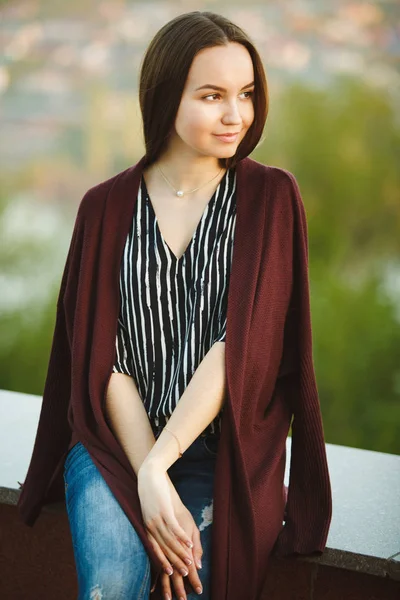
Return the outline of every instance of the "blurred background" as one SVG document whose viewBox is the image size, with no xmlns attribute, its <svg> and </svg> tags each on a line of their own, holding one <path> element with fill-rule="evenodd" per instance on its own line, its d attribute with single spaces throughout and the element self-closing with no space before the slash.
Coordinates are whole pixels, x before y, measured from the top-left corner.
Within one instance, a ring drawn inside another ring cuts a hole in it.
<svg viewBox="0 0 400 600">
<path fill-rule="evenodd" d="M 0 1 L 0 328 L 0 388 L 42 395 L 54 327 L 57 296 L 79 202 L 88 188 L 134 164 L 144 152 L 137 94 L 139 65 L 146 47 L 157 30 L 176 15 L 194 10 L 210 10 L 224 14 L 247 31 L 262 55 L 269 85 L 270 109 L 263 142 L 251 155 L 258 161 L 290 170 L 297 178 L 308 217 L 314 360 L 327 442 L 400 454 L 400 5 L 396 0 L 352 1 L 341 0 L 209 1 L 56 0 Z"/>
</svg>

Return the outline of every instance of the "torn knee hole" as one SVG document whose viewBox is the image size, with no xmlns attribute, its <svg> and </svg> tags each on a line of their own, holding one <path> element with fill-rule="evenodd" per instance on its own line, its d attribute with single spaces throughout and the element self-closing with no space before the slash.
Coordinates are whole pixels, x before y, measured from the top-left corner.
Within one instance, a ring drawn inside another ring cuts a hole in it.
<svg viewBox="0 0 400 600">
<path fill-rule="evenodd" d="M 211 504 L 204 507 L 202 511 L 202 520 L 200 524 L 199 529 L 200 531 L 203 530 L 212 523 L 213 519 L 213 501 L 211 501 Z"/>
<path fill-rule="evenodd" d="M 93 587 L 90 593 L 90 600 L 102 600 L 103 598 L 103 596 L 99 585 L 97 585 Z"/>
</svg>

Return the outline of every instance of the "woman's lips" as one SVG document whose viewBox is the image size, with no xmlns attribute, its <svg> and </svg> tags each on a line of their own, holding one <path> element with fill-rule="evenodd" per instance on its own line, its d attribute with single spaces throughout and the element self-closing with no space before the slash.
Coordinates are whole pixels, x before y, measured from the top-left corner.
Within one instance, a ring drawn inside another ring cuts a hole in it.
<svg viewBox="0 0 400 600">
<path fill-rule="evenodd" d="M 239 134 L 237 132 L 236 134 L 230 135 L 216 135 L 216 138 L 224 142 L 235 142 Z"/>
</svg>

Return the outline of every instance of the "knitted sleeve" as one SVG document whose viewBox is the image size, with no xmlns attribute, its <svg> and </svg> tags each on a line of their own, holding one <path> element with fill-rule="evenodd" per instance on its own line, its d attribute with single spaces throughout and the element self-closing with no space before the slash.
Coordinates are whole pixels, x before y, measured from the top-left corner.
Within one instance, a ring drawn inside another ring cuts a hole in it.
<svg viewBox="0 0 400 600">
<path fill-rule="evenodd" d="M 68 420 L 68 412 L 71 390 L 71 354 L 72 334 L 68 327 L 64 305 L 67 288 L 70 293 L 70 297 L 75 296 L 79 278 L 80 262 L 84 233 L 84 225 L 80 207 L 75 223 L 63 273 L 56 307 L 55 324 L 46 377 L 38 426 L 29 468 L 18 499 L 17 507 L 22 520 L 29 526 L 33 525 L 41 509 L 41 501 L 45 497 L 51 475 L 54 471 L 62 458 L 65 448 L 68 444 L 71 436 L 71 431 Z M 51 453 L 48 452 L 48 447 L 52 449 Z"/>
<path fill-rule="evenodd" d="M 287 172 L 290 177 L 294 223 L 293 242 L 293 284 L 291 301 L 286 319 L 284 335 L 284 347 L 285 365 L 283 365 L 280 383 L 292 412 L 292 437 L 289 482 L 285 515 L 285 523 L 278 537 L 273 551 L 274 555 L 280 557 L 295 553 L 303 554 L 322 553 L 325 547 L 331 520 L 332 508 L 331 488 L 326 453 L 322 420 L 312 355 L 312 339 L 310 305 L 308 265 L 308 240 L 306 214 L 297 182 L 292 174 Z"/>
</svg>

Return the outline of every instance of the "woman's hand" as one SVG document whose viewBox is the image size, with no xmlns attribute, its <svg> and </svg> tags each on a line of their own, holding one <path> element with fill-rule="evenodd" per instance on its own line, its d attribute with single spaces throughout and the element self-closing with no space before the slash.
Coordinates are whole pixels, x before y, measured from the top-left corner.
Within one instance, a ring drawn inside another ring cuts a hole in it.
<svg viewBox="0 0 400 600">
<path fill-rule="evenodd" d="M 168 474 L 154 464 L 144 463 L 137 473 L 138 485 L 138 491 L 144 524 L 155 552 L 163 566 L 165 572 L 169 575 L 173 573 L 172 565 L 183 574 L 188 572 L 187 567 L 192 564 L 192 555 L 191 548 L 193 544 L 190 537 L 179 523 L 175 513 L 173 499 Z"/>
<path fill-rule="evenodd" d="M 201 594 L 203 590 L 200 578 L 194 565 L 188 567 L 189 574 L 186 578 L 176 571 L 170 576 L 165 573 L 161 573 L 160 580 L 161 591 L 163 596 L 166 600 L 171 600 L 172 596 L 172 588 L 173 586 L 176 597 L 180 600 L 187 600 L 186 592 L 196 592 L 197 594 Z M 154 585 L 151 593 L 155 589 Z"/>
<path fill-rule="evenodd" d="M 171 581 L 174 588 L 176 597 L 186 599 L 186 591 L 190 592 L 193 590 L 200 594 L 202 590 L 202 586 L 195 565 L 201 570 L 201 558 L 203 554 L 200 538 L 200 533 L 191 513 L 182 502 L 179 495 L 168 476 L 173 504 L 176 516 L 180 525 L 183 527 L 193 542 L 192 557 L 194 561 L 192 565 L 187 567 L 188 575 L 186 578 L 175 570 L 171 577 L 164 573 L 161 574 L 160 579 L 161 590 L 164 598 L 172 598 L 171 585 Z M 150 591 L 154 591 L 155 587 Z"/>
</svg>

